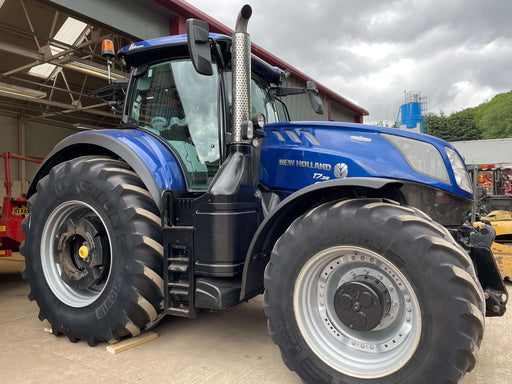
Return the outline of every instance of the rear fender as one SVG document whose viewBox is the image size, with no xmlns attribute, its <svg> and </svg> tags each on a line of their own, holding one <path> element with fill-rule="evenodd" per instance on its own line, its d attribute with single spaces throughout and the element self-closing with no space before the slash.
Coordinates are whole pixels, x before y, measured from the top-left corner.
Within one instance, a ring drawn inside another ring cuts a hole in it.
<svg viewBox="0 0 512 384">
<path fill-rule="evenodd" d="M 172 153 L 171 149 L 158 139 L 151 135 L 142 131 L 130 129 L 122 130 L 107 130 L 84 132 L 76 134 L 65 139 L 58 143 L 49 155 L 45 158 L 32 182 L 27 195 L 28 198 L 36 192 L 36 187 L 39 180 L 49 173 L 54 166 L 65 161 L 78 157 L 91 155 L 108 156 L 124 160 L 138 175 L 152 196 L 160 211 L 162 207 L 161 194 L 163 189 L 182 190 L 187 190 L 185 179 L 181 168 L 176 156 Z"/>
<path fill-rule="evenodd" d="M 275 243 L 295 219 L 314 207 L 329 201 L 345 198 L 354 198 L 359 196 L 385 198 L 391 199 L 402 204 L 407 203 L 400 189 L 404 184 L 400 181 L 392 179 L 372 178 L 346 178 L 348 179 L 332 180 L 311 185 L 294 193 L 282 201 L 275 209 L 262 223 L 255 234 L 249 247 L 244 266 L 240 300 L 246 300 L 258 294 L 263 292 L 263 281 L 264 271 Z"/>
</svg>

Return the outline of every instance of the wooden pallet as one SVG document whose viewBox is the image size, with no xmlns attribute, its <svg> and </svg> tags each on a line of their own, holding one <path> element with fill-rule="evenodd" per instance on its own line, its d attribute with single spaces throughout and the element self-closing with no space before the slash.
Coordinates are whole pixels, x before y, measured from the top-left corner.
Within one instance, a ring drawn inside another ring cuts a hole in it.
<svg viewBox="0 0 512 384">
<path fill-rule="evenodd" d="M 155 332 L 150 331 L 145 333 L 138 336 L 127 339 L 120 342 L 115 342 L 115 344 L 108 345 L 106 348 L 107 351 L 113 354 L 117 354 L 158 338 L 159 335 Z M 48 333 L 52 333 L 52 329 L 51 326 L 45 326 L 44 331 Z"/>
</svg>

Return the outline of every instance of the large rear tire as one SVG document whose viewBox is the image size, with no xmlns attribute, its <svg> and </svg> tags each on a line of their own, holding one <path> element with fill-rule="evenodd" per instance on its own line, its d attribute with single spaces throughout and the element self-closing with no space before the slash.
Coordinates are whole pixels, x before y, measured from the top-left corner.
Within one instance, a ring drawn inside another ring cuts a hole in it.
<svg viewBox="0 0 512 384">
<path fill-rule="evenodd" d="M 284 362 L 307 383 L 329 383 L 348 384 L 377 382 L 381 384 L 404 383 L 426 384 L 437 383 L 456 383 L 465 373 L 473 368 L 484 330 L 484 298 L 469 256 L 457 245 L 447 231 L 418 210 L 377 199 L 357 199 L 328 203 L 316 208 L 297 219 L 277 242 L 265 272 L 264 308 L 269 320 L 269 332 L 274 342 L 280 347 Z"/>
<path fill-rule="evenodd" d="M 31 289 L 29 298 L 36 301 L 40 308 L 39 319 L 47 319 L 51 323 L 54 334 L 65 334 L 73 342 L 83 339 L 93 346 L 100 341 L 113 341 L 129 335 L 135 336 L 154 325 L 161 317 L 163 312 L 163 281 L 162 277 L 163 259 L 162 235 L 158 208 L 138 176 L 122 161 L 107 158 L 81 157 L 57 165 L 37 184 L 37 191 L 28 202 L 30 215 L 21 225 L 26 236 L 20 252 L 27 258 L 24 275 L 29 281 Z"/>
</svg>

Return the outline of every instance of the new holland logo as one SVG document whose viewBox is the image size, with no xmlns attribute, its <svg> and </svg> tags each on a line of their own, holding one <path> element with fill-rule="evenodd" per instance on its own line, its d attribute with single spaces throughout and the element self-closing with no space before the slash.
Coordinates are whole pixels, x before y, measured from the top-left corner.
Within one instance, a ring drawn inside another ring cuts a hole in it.
<svg viewBox="0 0 512 384">
<path fill-rule="evenodd" d="M 348 168 L 347 164 L 343 163 L 339 163 L 334 166 L 334 174 L 336 178 L 341 179 L 347 177 L 348 172 Z"/>
</svg>

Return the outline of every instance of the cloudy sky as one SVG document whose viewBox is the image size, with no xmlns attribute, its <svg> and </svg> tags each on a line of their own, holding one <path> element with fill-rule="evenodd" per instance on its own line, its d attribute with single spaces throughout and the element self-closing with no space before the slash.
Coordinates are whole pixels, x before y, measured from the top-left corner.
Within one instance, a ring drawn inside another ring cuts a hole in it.
<svg viewBox="0 0 512 384">
<path fill-rule="evenodd" d="M 249 23 L 249 31 L 252 41 L 346 98 L 368 110 L 371 114 L 365 118 L 365 122 L 381 120 L 395 121 L 399 107 L 404 102 L 404 91 L 419 91 L 428 99 L 428 111 L 437 113 L 441 110 L 447 114 L 478 105 L 492 98 L 495 94 L 512 90 L 512 0 L 297 0 L 293 1 L 271 0 L 186 0 L 191 4 L 232 28 L 242 4 L 251 3 L 253 15 Z"/>
</svg>

